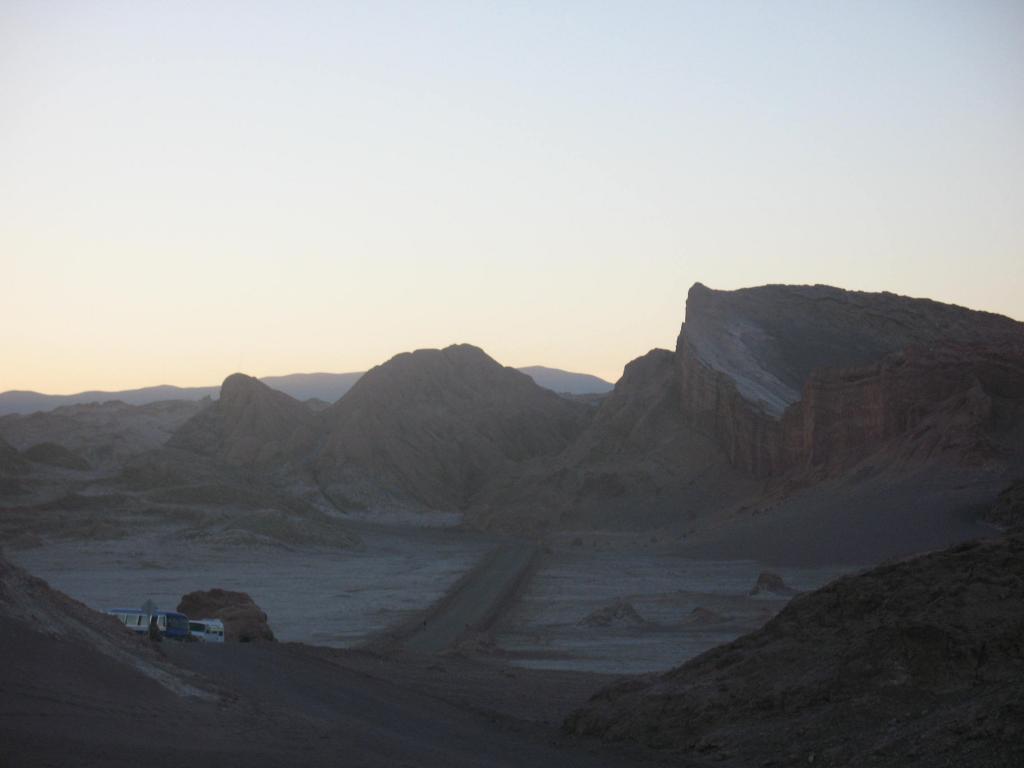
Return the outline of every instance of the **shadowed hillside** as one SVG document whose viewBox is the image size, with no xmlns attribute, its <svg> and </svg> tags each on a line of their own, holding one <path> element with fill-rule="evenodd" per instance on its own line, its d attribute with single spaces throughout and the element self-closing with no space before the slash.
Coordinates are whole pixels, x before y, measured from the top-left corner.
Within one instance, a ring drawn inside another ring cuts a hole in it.
<svg viewBox="0 0 1024 768">
<path fill-rule="evenodd" d="M 213 405 L 184 424 L 167 443 L 169 447 L 215 457 L 235 466 L 262 466 L 281 463 L 300 455 L 314 435 L 316 422 L 314 414 L 300 402 L 245 374 L 233 374 L 224 380 L 219 398 Z"/>
<path fill-rule="evenodd" d="M 560 452 L 578 435 L 592 412 L 587 406 L 569 401 L 535 384 L 529 377 L 513 369 L 502 367 L 477 347 L 458 345 L 441 350 L 424 350 L 403 354 L 368 372 L 343 399 L 322 414 L 329 435 L 317 460 L 318 479 L 328 496 L 341 506 L 382 504 L 451 510 L 463 508 L 474 494 L 515 463 Z"/>
</svg>

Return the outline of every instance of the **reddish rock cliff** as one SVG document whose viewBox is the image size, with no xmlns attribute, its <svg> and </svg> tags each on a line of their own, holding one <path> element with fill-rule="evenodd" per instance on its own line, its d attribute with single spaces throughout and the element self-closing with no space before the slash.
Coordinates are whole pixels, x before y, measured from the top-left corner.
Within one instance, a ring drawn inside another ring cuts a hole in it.
<svg viewBox="0 0 1024 768">
<path fill-rule="evenodd" d="M 951 345 L 929 349 L 912 348 L 889 356 L 877 364 L 850 369 L 816 371 L 805 386 L 802 400 L 787 411 L 782 420 L 784 466 L 789 470 L 828 476 L 849 468 L 883 449 L 891 462 L 909 462 L 945 458 L 962 463 L 979 464 L 1002 457 L 1011 458 L 1015 447 L 1002 437 L 1019 425 L 1024 406 L 1024 345 L 997 346 Z"/>
<path fill-rule="evenodd" d="M 929 301 L 884 294 L 850 292 L 824 286 L 768 286 L 729 292 L 713 291 L 697 283 L 691 290 L 676 352 L 682 412 L 689 426 L 716 439 L 734 466 L 758 477 L 786 475 L 818 478 L 840 473 L 879 451 L 888 450 L 901 461 L 926 460 L 940 455 L 980 463 L 1011 451 L 1004 434 L 1017 428 L 1024 403 L 1024 325 L 1007 318 Z"/>
</svg>

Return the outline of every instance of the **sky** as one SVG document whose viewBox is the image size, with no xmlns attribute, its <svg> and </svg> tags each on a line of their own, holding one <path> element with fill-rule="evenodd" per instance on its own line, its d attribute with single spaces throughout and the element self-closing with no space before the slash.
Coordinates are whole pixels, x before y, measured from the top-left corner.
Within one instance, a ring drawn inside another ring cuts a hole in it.
<svg viewBox="0 0 1024 768">
<path fill-rule="evenodd" d="M 0 0 L 0 388 L 60 393 L 166 384 L 213 385 L 235 370 L 257 375 L 366 369 L 402 351 L 468 341 L 508 366 L 547 365 L 617 379 L 625 363 L 655 347 L 673 348 L 691 283 L 726 289 L 769 283 L 819 283 L 932 298 L 1024 319 L 1024 4 L 1016 0 L 813 2 L 445 2 L 65 2 Z"/>
</svg>

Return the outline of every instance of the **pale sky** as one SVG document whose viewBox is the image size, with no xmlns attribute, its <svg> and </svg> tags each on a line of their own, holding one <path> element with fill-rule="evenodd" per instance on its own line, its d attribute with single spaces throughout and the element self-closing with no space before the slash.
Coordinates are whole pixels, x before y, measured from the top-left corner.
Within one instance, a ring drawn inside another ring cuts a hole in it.
<svg viewBox="0 0 1024 768">
<path fill-rule="evenodd" d="M 548 365 L 617 379 L 625 363 L 656 346 L 673 348 L 690 283 L 729 288 L 770 283 L 821 283 L 923 296 L 1024 319 L 1024 2 L 903 2 L 419 2 L 0 2 L 0 387 L 58 393 L 160 384 L 211 385 L 235 370 L 257 375 L 367 369 L 401 351 L 460 342 L 476 343 L 505 365 Z"/>
</svg>

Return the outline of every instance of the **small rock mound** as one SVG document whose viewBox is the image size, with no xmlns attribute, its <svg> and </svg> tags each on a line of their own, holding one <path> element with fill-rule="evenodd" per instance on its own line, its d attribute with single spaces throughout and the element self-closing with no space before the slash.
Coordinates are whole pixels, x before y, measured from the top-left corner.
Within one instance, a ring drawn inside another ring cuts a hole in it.
<svg viewBox="0 0 1024 768">
<path fill-rule="evenodd" d="M 232 642 L 275 641 L 275 637 L 267 621 L 267 616 L 247 593 L 225 590 L 216 588 L 206 591 L 194 591 L 183 596 L 177 607 L 177 611 L 196 619 L 217 618 L 223 621 L 225 629 L 225 641 Z"/>
<path fill-rule="evenodd" d="M 784 581 L 780 575 L 766 571 L 759 574 L 757 581 L 749 594 L 753 596 L 766 593 L 775 595 L 786 596 L 791 596 L 797 594 L 797 590 L 790 588 Z"/>
<path fill-rule="evenodd" d="M 61 468 L 77 470 L 90 470 L 90 465 L 86 460 L 74 452 L 59 444 L 51 442 L 44 442 L 32 446 L 24 451 L 21 456 L 29 461 Z"/>
<path fill-rule="evenodd" d="M 714 611 L 698 606 L 692 610 L 690 614 L 684 619 L 684 624 L 689 625 L 708 625 L 719 624 L 728 621 L 728 618 Z"/>
<path fill-rule="evenodd" d="M 646 624 L 646 620 L 642 617 L 628 601 L 622 600 L 596 610 L 578 622 L 578 626 L 638 626 Z"/>
</svg>

